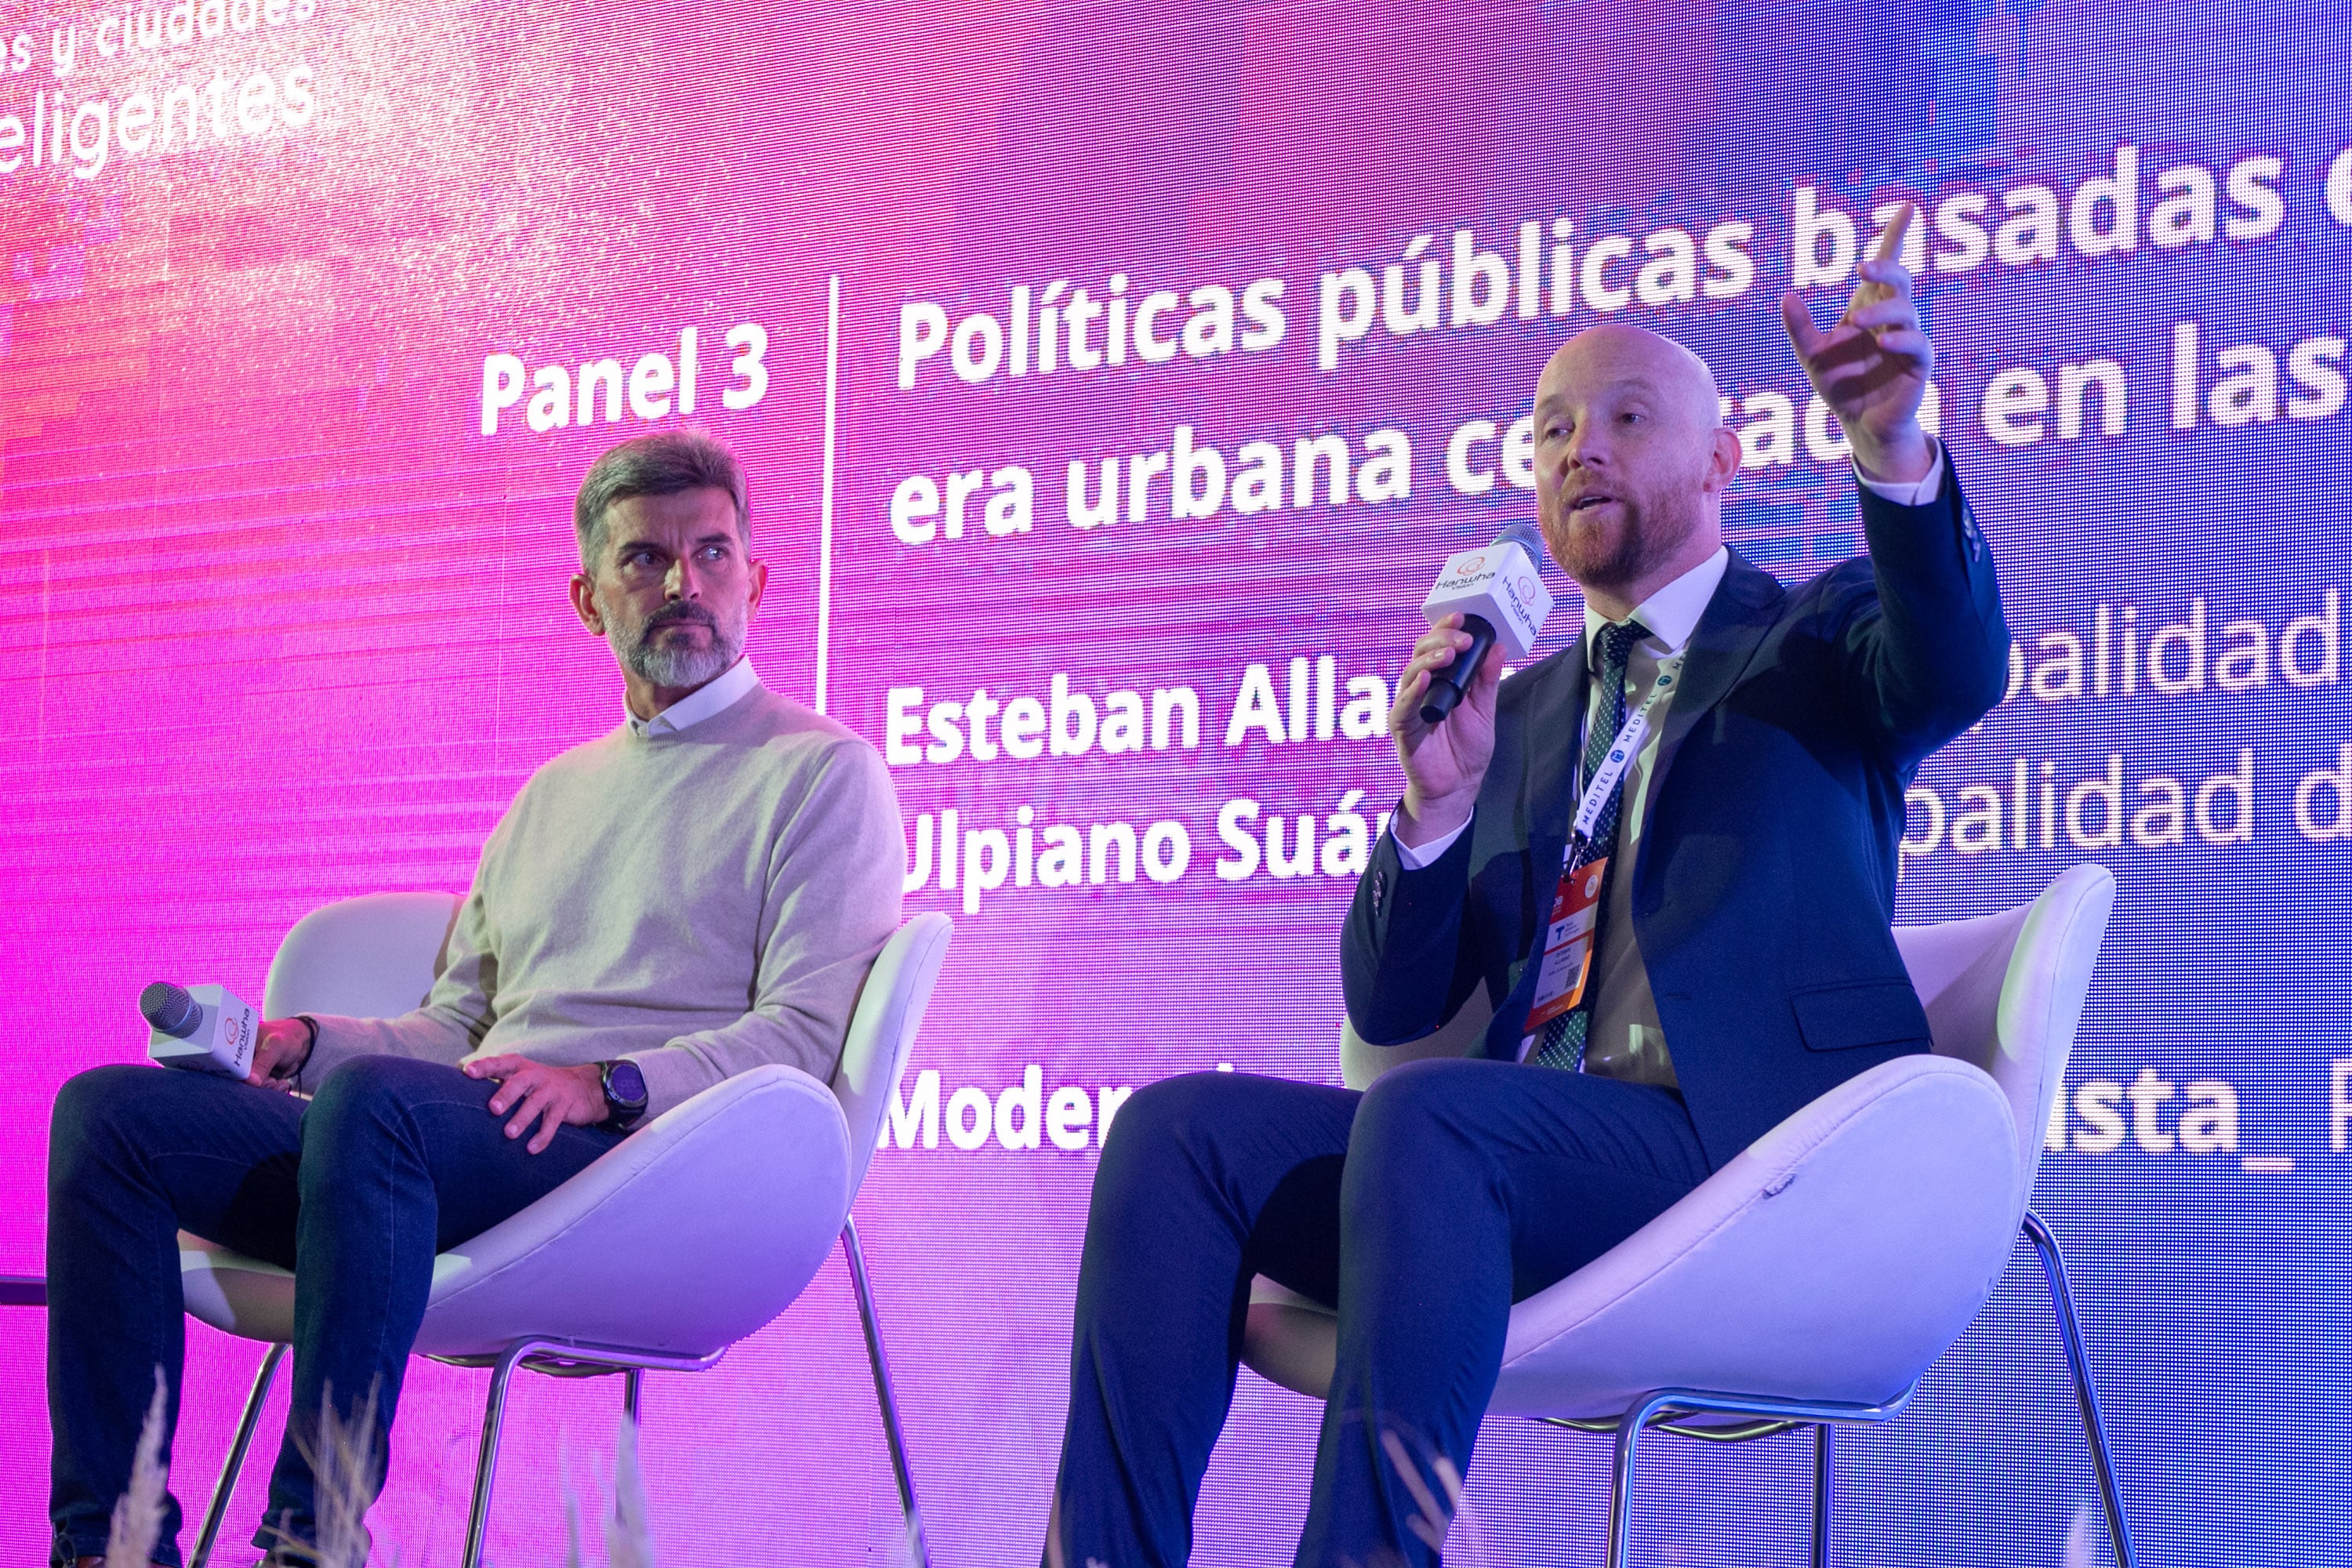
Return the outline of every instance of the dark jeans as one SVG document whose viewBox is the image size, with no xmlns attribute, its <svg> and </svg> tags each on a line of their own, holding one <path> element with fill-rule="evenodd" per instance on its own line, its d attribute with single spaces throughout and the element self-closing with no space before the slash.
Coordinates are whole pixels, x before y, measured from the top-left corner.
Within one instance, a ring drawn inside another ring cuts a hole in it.
<svg viewBox="0 0 2352 1568">
<path fill-rule="evenodd" d="M 301 1447 L 315 1444 L 322 1399 L 348 1424 L 375 1389 L 373 1488 L 382 1486 L 387 1435 L 409 1353 L 426 1306 L 435 1256 L 527 1207 L 616 1144 L 615 1133 L 566 1126 L 544 1152 L 532 1156 L 486 1108 L 496 1086 L 440 1064 L 370 1056 L 337 1067 L 310 1101 L 198 1072 L 126 1065 L 85 1071 L 64 1085 L 52 1115 L 47 1244 L 48 1383 L 53 1436 L 53 1554 L 64 1560 L 104 1552 L 113 1503 L 129 1484 L 133 1450 L 160 1366 L 167 1383 L 167 1436 L 175 1421 L 185 1338 L 176 1237 L 180 1229 L 298 1272 L 290 1420 L 273 1475 L 259 1546 L 313 1541 L 313 1479 Z M 159 1561 L 178 1564 L 179 1503 L 168 1499 Z"/>
<path fill-rule="evenodd" d="M 1231 1403 L 1252 1275 L 1263 1274 L 1339 1310 L 1338 1369 L 1321 1427 L 1298 1568 L 1434 1563 L 1437 1554 L 1412 1528 L 1421 1510 L 1383 1436 L 1391 1436 L 1419 1471 L 1412 1483 L 1443 1499 L 1433 1461 L 1442 1456 L 1462 1475 L 1499 1370 L 1510 1305 L 1576 1271 L 1673 1205 L 1709 1173 L 1678 1095 L 1598 1078 L 1499 1062 L 1437 1058 L 1399 1066 L 1365 1093 L 1222 1072 L 1180 1077 L 1138 1090 L 1113 1121 L 1096 1175 L 1078 1284 L 1070 1407 L 1058 1480 L 1064 1562 L 1071 1568 L 1172 1568 L 1188 1561 L 1197 1489 Z"/>
</svg>

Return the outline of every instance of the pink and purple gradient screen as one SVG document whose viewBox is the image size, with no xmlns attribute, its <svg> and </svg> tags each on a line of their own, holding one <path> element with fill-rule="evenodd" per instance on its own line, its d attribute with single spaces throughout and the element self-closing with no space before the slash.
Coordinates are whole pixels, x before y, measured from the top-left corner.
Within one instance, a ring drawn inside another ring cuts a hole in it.
<svg viewBox="0 0 2352 1568">
<path fill-rule="evenodd" d="M 898 1121 L 857 1203 L 937 1563 L 1034 1563 L 1060 1437 L 1072 1290 L 1098 1127 L 1039 1139 L 1024 1102 L 1218 1067 L 1338 1081 L 1338 928 L 1352 887 L 1349 817 L 1378 821 L 1398 787 L 1388 743 L 1348 712 L 1402 664 L 1436 561 L 1533 511 L 1508 433 L 1551 346 L 1610 313 L 1677 334 L 1716 366 L 1748 463 L 1727 521 L 1744 554 L 1796 579 L 1862 548 L 1849 476 L 1780 336 L 1777 300 L 1797 273 L 1822 318 L 1884 203 L 1916 198 L 1945 436 L 2000 562 L 2019 659 L 2011 699 L 1920 775 L 1899 915 L 1924 921 L 2013 906 L 2077 859 L 2111 864 L 2122 892 L 2037 1197 L 2068 1241 L 2148 1559 L 2249 1568 L 2341 1555 L 2326 1455 L 2344 1451 L 2352 948 L 2352 709 L 2345 696 L 2352 167 L 2339 5 L 1892 0 L 1880 4 L 864 5 L 247 0 L 174 10 L 143 4 L 0 6 L 0 1269 L 41 1271 L 47 1108 L 68 1075 L 141 1052 L 133 997 L 151 978 L 220 982 L 256 1000 L 278 937 L 318 903 L 376 889 L 461 888 L 499 810 L 536 764 L 618 722 L 617 672 L 566 607 L 572 490 L 611 441 L 690 420 L 742 454 L 772 586 L 749 647 L 766 681 L 891 750 L 920 908 L 959 923 Z M 650 1380 L 643 1452 L 664 1563 L 885 1563 L 898 1513 L 846 1279 L 832 1262 L 788 1313 L 707 1374 Z M 1842 1448 L 1852 1563 L 1935 1565 L 2091 1563 L 2105 1544 L 2046 1311 L 2021 1265 L 1901 1421 Z M 1608 1453 L 1600 1440 L 1498 1419 L 1486 1426 L 1450 1562 L 1597 1562 Z M 1660 1563 L 1801 1561 L 1806 1453 L 1789 1438 L 1726 1453 L 1662 1449 L 1643 1549 Z M 1317 1412 L 1245 1373 L 1200 1508 L 1200 1563 L 1286 1562 L 1304 1505 Z M 563 1492 L 610 1474 L 617 1390 L 526 1379 L 512 1414 L 489 1553 L 507 1565 L 560 1560 Z M 450 1561 L 461 1535 L 484 1374 L 417 1363 L 376 1523 L 384 1561 Z M 41 1317 L 0 1313 L 0 1538 L 24 1556 L 47 1536 Z M 192 1515 L 206 1494 L 259 1349 L 193 1324 L 175 1479 Z M 1075 887 L 1017 864 L 1057 826 L 1087 847 Z M 251 1530 L 266 1465 L 253 1464 L 228 1527 Z M 693 329 L 697 406 L 671 385 Z M 1115 692 L 1144 716 L 1111 745 Z M 1538 650 L 1574 635 L 1570 593 Z"/>
</svg>

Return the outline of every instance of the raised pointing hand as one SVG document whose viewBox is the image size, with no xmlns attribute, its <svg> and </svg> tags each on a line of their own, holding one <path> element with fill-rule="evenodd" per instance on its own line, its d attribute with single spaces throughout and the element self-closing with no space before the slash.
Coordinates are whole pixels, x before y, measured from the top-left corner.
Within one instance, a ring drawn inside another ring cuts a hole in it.
<svg viewBox="0 0 2352 1568">
<path fill-rule="evenodd" d="M 1896 258 L 1917 208 L 1906 202 L 1868 257 L 1858 265 L 1859 281 L 1838 321 L 1825 331 L 1815 328 L 1802 299 L 1792 289 L 1781 299 L 1784 323 L 1800 363 L 1846 433 L 1861 471 L 1873 479 L 1897 483 L 1925 479 L 1935 462 L 1935 450 L 1918 422 L 1918 413 L 1936 363 L 1933 344 L 1921 326 L 1910 274 Z"/>
</svg>

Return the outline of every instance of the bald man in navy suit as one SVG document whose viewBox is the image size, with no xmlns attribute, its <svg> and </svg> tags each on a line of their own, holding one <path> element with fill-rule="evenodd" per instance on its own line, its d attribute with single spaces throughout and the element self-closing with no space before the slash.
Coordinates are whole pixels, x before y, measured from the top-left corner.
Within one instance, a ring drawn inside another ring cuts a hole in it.
<svg viewBox="0 0 2352 1568">
<path fill-rule="evenodd" d="M 1889 931 L 1907 786 L 1920 763 L 2000 700 L 2009 645 L 1992 560 L 1948 461 L 1917 417 L 1935 359 L 1897 255 L 1907 214 L 1868 261 L 1842 320 L 1821 331 L 1793 294 L 1782 302 L 1791 346 L 1850 438 L 1869 552 L 1790 590 L 1724 547 L 1719 511 L 1741 460 L 1706 366 L 1683 348 L 1630 323 L 1593 326 L 1551 356 L 1534 395 L 1538 516 L 1550 551 L 1584 592 L 1584 636 L 1504 684 L 1496 648 L 1473 675 L 1462 705 L 1433 725 L 1419 711 L 1431 678 L 1472 641 L 1452 618 L 1419 639 L 1390 720 L 1406 782 L 1402 800 L 1360 880 L 1342 940 L 1348 1016 L 1373 1047 L 1424 1038 L 1481 993 L 1494 1017 L 1467 1058 L 1406 1062 L 1363 1093 L 1226 1073 L 1187 1076 L 1141 1089 L 1119 1112 L 1098 1166 L 1078 1288 L 1071 1405 L 1045 1556 L 1067 1568 L 1181 1564 L 1191 1552 L 1191 1509 L 1231 1397 L 1251 1277 L 1261 1273 L 1338 1310 L 1338 1358 L 1317 1454 L 1299 1568 L 1433 1563 L 1500 1364 L 1510 1306 L 1587 1265 L 1656 1216 L 1777 1122 L 1856 1073 L 1929 1046 L 1928 1026 Z"/>
</svg>

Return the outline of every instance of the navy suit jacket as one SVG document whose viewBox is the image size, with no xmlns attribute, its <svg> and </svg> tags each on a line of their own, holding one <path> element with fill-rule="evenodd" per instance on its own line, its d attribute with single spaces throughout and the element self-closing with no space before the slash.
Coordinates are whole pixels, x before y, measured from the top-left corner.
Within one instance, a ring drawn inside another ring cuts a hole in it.
<svg viewBox="0 0 2352 1568">
<path fill-rule="evenodd" d="M 1717 1168 L 1774 1124 L 1849 1077 L 1929 1045 L 1927 1022 L 1890 932 L 1906 788 L 1920 762 L 1987 713 L 2004 693 L 2009 644 L 1992 559 L 1946 458 L 1940 496 L 1925 507 L 1901 507 L 1862 488 L 1859 500 L 1870 552 L 1790 589 L 1735 554 L 1695 631 L 1661 737 L 1651 800 L 1633 867 L 1630 907 L 1677 1079 L 1710 1165 Z M 1407 871 L 1385 835 L 1359 883 L 1344 932 L 1343 977 L 1349 1021 L 1369 1045 L 1399 1045 L 1435 1031 L 1482 985 L 1494 1007 L 1493 1024 L 1471 1055 L 1515 1060 L 1533 996 L 1532 949 L 1558 879 L 1574 807 L 1574 772 L 1590 679 L 1582 640 L 1503 682 L 1497 698 L 1496 749 L 1468 830 L 1429 867 Z"/>
</svg>

